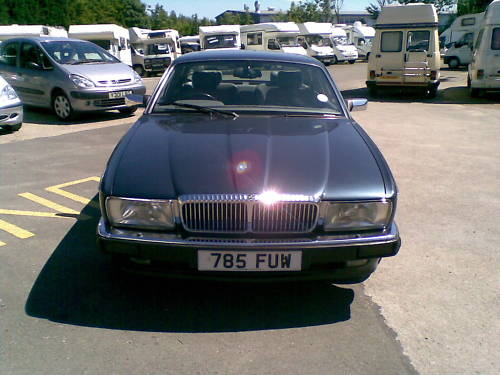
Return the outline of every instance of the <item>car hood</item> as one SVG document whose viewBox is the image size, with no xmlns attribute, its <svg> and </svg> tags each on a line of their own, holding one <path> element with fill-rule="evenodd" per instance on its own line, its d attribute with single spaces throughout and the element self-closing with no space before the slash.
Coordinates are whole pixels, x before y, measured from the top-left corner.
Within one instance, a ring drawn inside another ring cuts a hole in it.
<svg viewBox="0 0 500 375">
<path fill-rule="evenodd" d="M 127 79 L 134 79 L 133 75 L 133 71 L 128 65 L 121 63 L 114 63 L 110 64 L 92 64 L 70 65 L 67 64 L 63 65 L 64 69 L 71 74 L 77 74 L 85 77 L 95 82 L 103 80 L 107 80 L 114 79 L 112 80 Z"/>
<path fill-rule="evenodd" d="M 256 194 L 271 190 L 285 194 L 299 194 L 339 200 L 381 198 L 385 196 L 384 182 L 380 170 L 386 163 L 378 163 L 374 155 L 379 152 L 374 145 L 370 148 L 352 120 L 303 117 L 241 116 L 237 119 L 215 117 L 211 119 L 207 114 L 184 114 L 178 115 L 145 115 L 131 129 L 118 145 L 109 161 L 101 189 L 105 194 L 125 197 L 169 199 L 185 194 Z"/>
</svg>

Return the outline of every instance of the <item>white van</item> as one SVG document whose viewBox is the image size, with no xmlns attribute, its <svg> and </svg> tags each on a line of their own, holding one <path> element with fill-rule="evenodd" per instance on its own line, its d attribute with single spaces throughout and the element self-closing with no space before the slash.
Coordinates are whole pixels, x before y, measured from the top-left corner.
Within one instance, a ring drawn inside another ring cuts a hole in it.
<svg viewBox="0 0 500 375">
<path fill-rule="evenodd" d="M 468 69 L 468 86 L 472 97 L 478 96 L 485 91 L 500 91 L 500 0 L 494 0 L 486 10 L 483 21 L 474 46 L 474 51 L 472 61 Z"/>
<path fill-rule="evenodd" d="M 0 41 L 6 40 L 11 38 L 22 37 L 46 37 L 44 36 L 53 37 L 59 37 L 68 38 L 68 32 L 62 27 L 58 27 L 38 25 L 20 25 L 14 24 L 12 25 L 8 25 L 0 26 Z"/>
<path fill-rule="evenodd" d="M 344 27 L 349 42 L 355 46 L 358 52 L 358 57 L 368 59 L 370 53 L 373 40 L 375 34 L 375 30 L 373 27 L 362 24 L 360 21 L 357 21 L 352 25 Z"/>
<path fill-rule="evenodd" d="M 134 27 L 129 29 L 132 57 L 132 67 L 141 76 L 152 73 L 163 73 L 170 64 L 174 60 L 181 55 L 180 40 L 178 31 L 173 29 L 157 30 L 142 29 Z"/>
<path fill-rule="evenodd" d="M 240 25 L 221 25 L 217 26 L 199 26 L 199 34 L 201 50 L 212 50 L 216 49 L 219 50 L 223 49 L 228 50 L 239 50 L 241 46 L 240 29 Z"/>
<path fill-rule="evenodd" d="M 327 23 L 307 22 L 303 23 L 297 24 L 300 34 L 298 37 L 298 43 L 307 51 L 307 55 L 315 58 L 327 65 L 333 62 L 334 58 L 334 53 L 331 35 L 332 23 Z"/>
<path fill-rule="evenodd" d="M 458 17 L 446 31 L 441 34 L 440 39 L 446 41 L 447 36 L 448 38 L 447 48 L 443 57 L 444 59 L 444 63 L 448 65 L 450 69 L 455 69 L 462 65 L 468 65 L 472 59 L 472 49 L 474 41 L 476 38 L 485 12 L 481 13 L 465 15 Z M 441 39 L 444 35 L 445 39 Z"/>
<path fill-rule="evenodd" d="M 366 83 L 371 95 L 377 94 L 377 88 L 386 86 L 401 87 L 410 87 L 421 88 L 430 97 L 435 97 L 440 81 L 440 58 L 438 32 L 438 16 L 433 4 L 418 4 L 399 5 L 383 7 L 375 25 L 376 32 L 368 64 L 368 75 Z"/>
<path fill-rule="evenodd" d="M 334 50 L 334 59 L 333 63 L 347 61 L 353 65 L 358 57 L 358 52 L 356 47 L 349 41 L 345 30 L 344 29 L 345 25 L 334 25 L 331 30 L 331 37 L 333 42 Z"/>
<path fill-rule="evenodd" d="M 307 51 L 298 43 L 299 27 L 293 22 L 276 22 L 274 23 L 264 23 L 241 26 L 242 47 L 249 50 L 266 51 L 291 53 L 303 55 L 307 55 Z"/>
<path fill-rule="evenodd" d="M 96 24 L 94 25 L 70 25 L 68 33 L 70 38 L 85 40 L 92 42 L 96 44 L 127 65 L 132 66 L 132 61 L 130 43 L 129 30 L 114 24 Z"/>
</svg>

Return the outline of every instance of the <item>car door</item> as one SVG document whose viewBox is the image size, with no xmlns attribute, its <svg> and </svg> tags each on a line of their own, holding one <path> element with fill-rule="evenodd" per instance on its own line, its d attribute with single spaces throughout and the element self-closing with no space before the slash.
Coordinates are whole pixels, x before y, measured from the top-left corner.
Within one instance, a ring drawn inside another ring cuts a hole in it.
<svg viewBox="0 0 500 375">
<path fill-rule="evenodd" d="M 489 78 L 491 87 L 499 87 L 500 75 L 500 27 L 493 27 L 489 32 L 491 36 L 488 41 L 487 50 L 490 50 L 486 53 L 485 60 L 485 76 Z"/>
<path fill-rule="evenodd" d="M 16 91 L 24 100 L 22 93 L 18 89 L 17 63 L 19 52 L 19 42 L 3 42 L 0 46 L 0 73 L 3 77 Z"/>
<path fill-rule="evenodd" d="M 370 63 L 378 74 L 377 81 L 383 84 L 398 84 L 403 82 L 403 58 L 404 54 L 403 49 L 404 30 L 385 30 L 381 32 L 379 41 L 380 45 L 379 50 L 371 58 Z"/>
<path fill-rule="evenodd" d="M 408 84 L 425 83 L 428 81 L 428 75 L 430 72 L 428 58 L 432 54 L 430 53 L 431 37 L 431 30 L 409 30 L 405 32 L 406 36 L 405 40 L 406 44 L 405 52 L 403 56 L 404 60 L 404 68 L 403 81 Z"/>
<path fill-rule="evenodd" d="M 28 103 L 39 106 L 46 106 L 50 103 L 51 75 L 50 63 L 40 48 L 34 43 L 26 41 L 21 43 L 19 57 L 19 63 L 17 75 L 19 76 L 18 82 L 19 90 Z"/>
</svg>

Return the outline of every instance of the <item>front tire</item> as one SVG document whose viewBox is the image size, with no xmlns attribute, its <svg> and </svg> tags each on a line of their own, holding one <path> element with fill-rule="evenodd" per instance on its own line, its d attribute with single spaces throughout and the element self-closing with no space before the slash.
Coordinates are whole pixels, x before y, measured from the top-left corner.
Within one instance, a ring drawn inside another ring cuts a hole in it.
<svg viewBox="0 0 500 375">
<path fill-rule="evenodd" d="M 12 131 L 16 131 L 20 130 L 20 129 L 22 126 L 22 124 L 17 124 L 10 127 L 11 132 Z"/>
<path fill-rule="evenodd" d="M 129 107 L 125 108 L 122 108 L 118 109 L 119 112 L 124 115 L 130 115 L 134 114 L 137 110 L 139 108 L 135 107 Z"/>
<path fill-rule="evenodd" d="M 482 90 L 480 89 L 470 87 L 469 90 L 469 95 L 474 98 L 477 98 L 481 96 L 482 94 Z"/>
<path fill-rule="evenodd" d="M 334 55 L 333 59 L 332 64 L 337 64 L 338 62 L 338 60 L 336 56 Z"/>
<path fill-rule="evenodd" d="M 62 92 L 57 92 L 54 96 L 52 102 L 52 108 L 54 112 L 59 119 L 63 121 L 68 121 L 74 118 L 75 113 L 67 96 Z"/>
<path fill-rule="evenodd" d="M 450 69 L 455 69 L 459 68 L 460 64 L 460 62 L 458 58 L 454 57 L 449 60 L 448 65 Z"/>
<path fill-rule="evenodd" d="M 432 87 L 428 90 L 427 95 L 427 97 L 430 98 L 435 98 L 437 95 L 438 88 L 436 87 Z"/>
</svg>

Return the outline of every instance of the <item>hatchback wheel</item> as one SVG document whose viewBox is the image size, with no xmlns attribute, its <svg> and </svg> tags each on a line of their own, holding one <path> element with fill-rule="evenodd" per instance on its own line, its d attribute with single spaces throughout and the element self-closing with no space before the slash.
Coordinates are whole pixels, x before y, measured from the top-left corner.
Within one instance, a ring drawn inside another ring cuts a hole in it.
<svg viewBox="0 0 500 375">
<path fill-rule="evenodd" d="M 64 93 L 57 93 L 54 97 L 52 103 L 52 107 L 54 111 L 58 118 L 64 121 L 68 121 L 74 117 L 74 112 L 71 105 L 70 101 Z"/>
<path fill-rule="evenodd" d="M 455 58 L 450 59 L 448 63 L 449 68 L 452 69 L 457 69 L 459 67 L 460 63 L 459 59 L 454 57 Z"/>
</svg>

